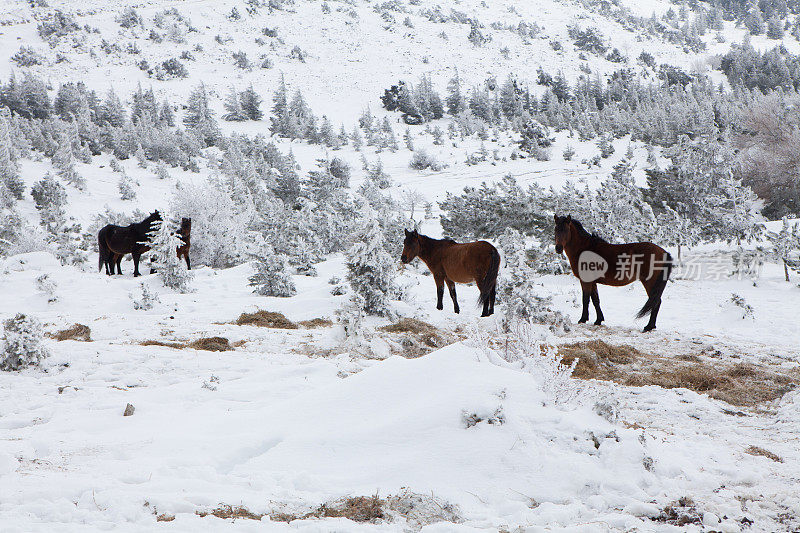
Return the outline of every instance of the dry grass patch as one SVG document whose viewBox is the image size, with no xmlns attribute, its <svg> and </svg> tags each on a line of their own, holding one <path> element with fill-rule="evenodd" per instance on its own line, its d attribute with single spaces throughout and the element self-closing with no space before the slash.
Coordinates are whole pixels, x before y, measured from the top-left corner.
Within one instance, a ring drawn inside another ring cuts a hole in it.
<svg viewBox="0 0 800 533">
<path fill-rule="evenodd" d="M 401 337 L 401 344 L 405 350 L 402 355 L 409 358 L 419 357 L 454 342 L 455 338 L 436 327 L 423 321 L 412 318 L 402 318 L 396 323 L 378 328 L 381 331 L 392 334 L 395 334 Z"/>
<path fill-rule="evenodd" d="M 187 347 L 199 350 L 210 351 L 227 351 L 234 350 L 227 338 L 215 336 L 214 337 L 200 338 L 186 345 Z"/>
<path fill-rule="evenodd" d="M 182 343 L 157 340 L 146 340 L 139 343 L 142 346 L 156 346 L 167 347 L 175 349 L 183 349 L 187 346 Z"/>
<path fill-rule="evenodd" d="M 300 321 L 299 324 L 301 326 L 308 329 L 312 329 L 322 327 L 329 327 L 333 325 L 333 323 L 330 319 L 326 318 L 315 318 L 310 320 Z"/>
<path fill-rule="evenodd" d="M 766 457 L 771 460 L 777 462 L 782 463 L 783 459 L 778 455 L 763 448 L 757 446 L 751 445 L 744 452 L 755 456 L 761 456 Z"/>
<path fill-rule="evenodd" d="M 157 515 L 156 518 L 157 522 L 169 522 L 174 521 L 176 517 L 173 515 L 172 515 L 164 513 Z"/>
<path fill-rule="evenodd" d="M 241 341 L 231 344 L 229 340 L 224 337 L 214 336 L 212 337 L 202 337 L 194 341 L 186 343 L 155 340 L 146 340 L 138 343 L 143 346 L 156 346 L 167 347 L 175 349 L 184 349 L 188 348 L 207 351 L 229 351 L 234 349 L 234 347 L 241 346 L 246 341 Z"/>
<path fill-rule="evenodd" d="M 211 511 L 196 511 L 196 514 L 201 517 L 205 517 L 209 515 L 224 519 L 233 519 L 242 518 L 260 521 L 264 514 L 253 513 L 243 506 L 233 506 L 224 504 L 220 504 L 219 506 Z"/>
<path fill-rule="evenodd" d="M 368 497 L 362 496 L 344 498 L 335 501 L 322 504 L 312 515 L 321 518 L 345 518 L 357 522 L 374 522 L 385 517 L 383 507 L 386 502 L 376 495 Z"/>
<path fill-rule="evenodd" d="M 717 361 L 709 362 L 697 356 L 665 357 L 642 352 L 628 345 L 612 345 L 600 340 L 561 345 L 557 347 L 564 363 L 569 364 L 577 357 L 579 361 L 573 376 L 583 379 L 596 379 L 616 382 L 624 385 L 635 386 L 657 385 L 666 388 L 686 388 L 738 406 L 754 406 L 760 403 L 777 399 L 797 386 L 799 381 L 796 375 L 779 373 L 759 365 L 738 363 L 733 365 L 727 365 Z"/>
<path fill-rule="evenodd" d="M 235 322 L 236 325 L 251 325 L 260 327 L 264 327 L 280 329 L 298 329 L 298 325 L 285 317 L 282 313 L 262 310 L 259 310 L 253 313 L 242 313 Z"/>
<path fill-rule="evenodd" d="M 71 340 L 91 342 L 91 331 L 88 326 L 76 323 L 69 328 L 47 335 L 58 341 Z"/>
</svg>

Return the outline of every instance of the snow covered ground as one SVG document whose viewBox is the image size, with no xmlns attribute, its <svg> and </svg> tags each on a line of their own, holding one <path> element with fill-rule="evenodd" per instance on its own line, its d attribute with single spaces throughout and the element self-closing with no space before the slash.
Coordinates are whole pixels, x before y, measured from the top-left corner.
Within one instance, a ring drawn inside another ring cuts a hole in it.
<svg viewBox="0 0 800 533">
<path fill-rule="evenodd" d="M 0 532 L 102 531 L 407 531 L 793 531 L 800 529 L 800 394 L 797 390 L 755 407 L 735 406 L 689 390 L 570 380 L 566 386 L 579 390 L 574 401 L 558 402 L 552 373 L 533 358 L 509 362 L 480 339 L 498 339 L 496 318 L 478 319 L 475 287 L 458 287 L 463 314 L 436 311 L 433 281 L 419 264 L 397 267 L 397 278 L 410 285 L 410 299 L 392 304 L 399 315 L 422 319 L 459 341 L 417 359 L 404 359 L 402 337 L 379 331 L 387 319 L 368 318 L 366 348 L 349 345 L 338 324 L 278 330 L 233 324 L 240 313 L 259 309 L 282 312 L 294 322 L 333 317 L 347 296 L 331 296 L 330 277 L 344 275 L 344 258 L 336 254 L 317 266 L 317 277 L 292 276 L 299 292 L 292 298 L 256 297 L 248 286 L 249 264 L 227 269 L 195 268 L 194 293 L 177 294 L 163 287 L 155 275 L 133 279 L 131 262 L 123 263 L 124 276 L 111 278 L 96 272 L 94 254 L 85 269 L 63 266 L 45 252 L 0 259 L 0 321 L 22 311 L 37 316 L 50 334 L 76 323 L 90 326 L 92 342 L 44 340 L 52 355 L 38 368 L 0 373 Z M 55 83 L 81 80 L 101 95 L 111 86 L 126 99 L 139 82 L 178 105 L 201 79 L 209 86 L 218 112 L 227 88 L 254 84 L 267 100 L 282 73 L 291 89 L 302 88 L 312 108 L 351 129 L 361 111 L 369 106 L 380 117 L 378 96 L 393 82 L 429 74 L 440 89 L 457 69 L 468 86 L 511 71 L 533 84 L 539 64 L 575 79 L 582 63 L 574 49 L 555 54 L 550 41 L 566 39 L 569 24 L 591 21 L 632 59 L 643 50 L 687 70 L 728 49 L 708 34 L 709 51 L 698 55 L 637 35 L 573 2 L 443 2 L 485 22 L 537 20 L 544 32 L 526 45 L 517 34 L 499 31 L 482 49 L 464 45 L 469 24 L 434 24 L 410 12 L 414 29 L 398 23 L 389 32 L 370 2 L 353 2 L 359 21 L 356 32 L 346 3 L 330 2 L 333 13 L 322 16 L 320 2 L 297 1 L 292 9 L 234 23 L 224 16 L 239 2 L 186 1 L 98 2 L 50 0 L 51 7 L 77 11 L 80 22 L 101 30 L 87 39 L 141 43 L 150 59 L 166 59 L 200 44 L 186 80 L 155 81 L 134 66 L 138 58 L 119 53 L 91 57 L 85 44 L 66 42 L 51 50 L 36 34 L 36 22 L 27 2 L 12 0 L 0 5 L 0 52 L 0 81 L 12 72 L 8 59 L 23 44 L 35 46 L 48 61 L 29 70 Z M 758 281 L 674 279 L 666 289 L 657 331 L 645 335 L 632 317 L 646 299 L 642 287 L 599 288 L 606 321 L 604 326 L 574 325 L 566 334 L 535 326 L 532 337 L 544 347 L 598 339 L 672 360 L 694 357 L 714 368 L 745 362 L 798 377 L 799 286 L 784 281 L 782 267 L 767 262 Z M 580 161 L 597 153 L 595 144 L 557 133 L 550 161 L 512 160 L 513 140 L 502 133 L 482 143 L 499 158 L 469 167 L 464 160 L 483 144 L 475 139 L 435 146 L 423 126 L 411 126 L 414 143 L 449 166 L 440 172 L 409 170 L 410 152 L 336 151 L 353 169 L 351 189 L 362 184 L 361 157 L 382 161 L 394 184 L 388 192 L 397 199 L 412 189 L 433 203 L 433 217 L 423 222 L 422 232 L 440 236 L 437 199 L 512 174 L 521 185 L 559 186 L 569 179 L 597 186 L 631 146 L 637 184 L 644 185 L 645 147 L 626 138 L 615 140 L 615 154 L 592 167 Z M 176 183 L 203 183 L 211 173 L 173 170 L 165 181 L 128 159 L 120 163 L 135 181 L 136 201 L 121 201 L 108 153 L 75 165 L 88 184 L 86 191 L 69 188 L 68 214 L 86 227 L 107 206 L 116 211 L 166 209 Z M 143 17 L 176 6 L 199 28 L 184 45 L 155 44 L 112 21 L 124 6 L 135 4 Z M 341 498 L 357 496 L 399 497 L 418 494 L 419 513 L 387 508 L 387 518 L 372 524 L 330 517 L 281 522 L 279 514 L 303 516 Z M 579 314 L 580 286 L 572 276 L 543 276 L 536 281 L 557 309 L 576 320 Z M 275 140 L 282 151 L 292 150 L 305 176 L 325 150 L 297 141 Z M 226 337 L 236 349 L 216 352 L 147 343 L 186 343 L 213 336 Z M 241 48 L 254 61 L 264 52 L 275 62 L 272 69 L 237 70 L 229 55 Z M 20 160 L 20 175 L 28 187 L 54 168 L 48 161 Z M 227 133 L 267 134 L 268 120 L 250 123 L 220 123 Z M 202 516 L 222 505 L 242 506 L 259 519 Z M 133 309 L 142 282 L 161 299 L 150 312 Z M 255 44 L 263 26 L 277 27 L 283 42 L 273 48 Z M 667 11 L 669 2 L 627 2 L 638 16 Z M 55 284 L 55 303 L 37 288 L 36 279 L 46 273 Z M 34 225 L 39 220 L 30 195 L 17 207 Z M 686 254 L 731 252 L 731 246 L 712 244 Z M 743 30 L 726 24 L 726 41 L 740 41 Z M 604 73 L 619 67 L 599 58 L 591 68 Z M 289 56 L 295 44 L 309 54 L 302 64 Z M 748 315 L 730 299 L 736 293 L 753 309 Z M 756 37 L 752 43 L 763 50 L 777 43 Z M 560 160 L 567 145 L 577 152 L 572 161 Z M 794 51 L 799 43 L 787 35 L 783 42 Z M 69 53 L 70 62 L 55 62 L 58 52 Z M 128 403 L 136 408 L 132 416 L 122 416 Z M 766 449 L 773 457 L 748 453 Z"/>
</svg>

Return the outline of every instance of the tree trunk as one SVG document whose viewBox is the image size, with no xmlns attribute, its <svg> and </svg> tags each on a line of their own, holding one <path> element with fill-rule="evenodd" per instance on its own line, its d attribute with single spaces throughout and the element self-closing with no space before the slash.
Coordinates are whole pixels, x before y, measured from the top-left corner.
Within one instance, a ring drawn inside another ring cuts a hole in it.
<svg viewBox="0 0 800 533">
<path fill-rule="evenodd" d="M 790 281 L 789 276 L 788 267 L 785 259 L 783 259 L 783 263 L 785 274 L 785 278 L 788 283 Z"/>
</svg>

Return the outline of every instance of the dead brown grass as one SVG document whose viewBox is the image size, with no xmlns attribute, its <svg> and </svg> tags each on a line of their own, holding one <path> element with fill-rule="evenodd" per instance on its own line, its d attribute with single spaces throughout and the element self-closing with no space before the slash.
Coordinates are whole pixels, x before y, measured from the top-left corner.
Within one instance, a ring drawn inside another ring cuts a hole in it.
<svg viewBox="0 0 800 533">
<path fill-rule="evenodd" d="M 234 350 L 227 338 L 215 336 L 214 337 L 200 338 L 186 345 L 187 347 L 199 350 L 210 351 L 227 351 Z"/>
<path fill-rule="evenodd" d="M 88 342 L 91 342 L 91 331 L 89 327 L 83 324 L 75 323 L 71 327 L 48 335 L 58 341 L 72 340 Z"/>
<path fill-rule="evenodd" d="M 761 456 L 766 457 L 771 460 L 777 462 L 782 463 L 783 459 L 778 455 L 763 448 L 757 446 L 751 445 L 744 452 L 755 456 Z"/>
<path fill-rule="evenodd" d="M 174 521 L 176 517 L 173 515 L 163 513 L 156 516 L 156 520 L 159 522 L 169 522 Z"/>
<path fill-rule="evenodd" d="M 402 318 L 398 322 L 378 328 L 381 331 L 388 333 L 397 335 L 401 337 L 400 343 L 403 347 L 404 351 L 402 355 L 409 358 L 416 358 L 431 352 L 455 341 L 454 337 L 448 334 L 432 325 L 420 320 L 412 318 Z"/>
<path fill-rule="evenodd" d="M 298 325 L 287 318 L 281 313 L 271 311 L 259 310 L 253 313 L 242 313 L 234 323 L 238 325 L 251 325 L 255 326 L 282 329 L 298 329 Z"/>
<path fill-rule="evenodd" d="M 362 496 L 345 498 L 321 505 L 312 515 L 317 517 L 326 518 L 330 517 L 337 518 L 343 517 L 358 522 L 374 522 L 385 517 L 383 507 L 386 502 L 376 495 L 368 497 Z"/>
<path fill-rule="evenodd" d="M 738 406 L 752 406 L 779 398 L 796 387 L 800 381 L 796 375 L 780 373 L 760 365 L 739 363 L 732 365 L 721 363 L 717 360 L 710 361 L 699 356 L 665 357 L 643 352 L 627 345 L 611 345 L 601 340 L 589 341 L 563 345 L 558 348 L 564 363 L 569 364 L 577 357 L 579 361 L 573 375 L 582 379 L 596 379 L 616 382 L 624 385 L 635 386 L 657 385 L 666 388 L 686 388 Z"/>
<path fill-rule="evenodd" d="M 205 517 L 210 515 L 224 519 L 237 519 L 242 518 L 260 521 L 264 514 L 253 513 L 243 506 L 233 506 L 224 504 L 220 504 L 219 506 L 211 511 L 196 511 L 196 514 L 201 517 Z"/>
<path fill-rule="evenodd" d="M 182 349 L 186 347 L 186 345 L 182 343 L 156 340 L 146 340 L 139 343 L 140 345 L 145 346 L 157 346 L 168 347 L 176 349 Z"/>
<path fill-rule="evenodd" d="M 326 318 L 315 318 L 310 320 L 300 321 L 299 324 L 301 326 L 308 329 L 312 329 L 322 327 L 329 327 L 333 325 L 333 323 L 330 319 Z"/>
<path fill-rule="evenodd" d="M 175 349 L 183 349 L 188 348 L 209 351 L 228 351 L 232 350 L 236 347 L 243 345 L 246 341 L 238 341 L 232 344 L 227 338 L 223 337 L 214 336 L 212 337 L 202 337 L 196 340 L 186 343 L 156 340 L 146 340 L 138 343 L 143 346 L 156 346 L 167 347 Z"/>
</svg>

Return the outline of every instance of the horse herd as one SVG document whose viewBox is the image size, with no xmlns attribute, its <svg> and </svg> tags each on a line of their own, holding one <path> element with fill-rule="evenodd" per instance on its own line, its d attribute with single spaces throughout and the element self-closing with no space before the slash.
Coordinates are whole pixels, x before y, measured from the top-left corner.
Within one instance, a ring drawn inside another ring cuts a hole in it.
<svg viewBox="0 0 800 533">
<path fill-rule="evenodd" d="M 105 266 L 107 275 L 114 275 L 114 269 L 116 265 L 116 273 L 121 275 L 121 261 L 125 255 L 131 254 L 134 262 L 134 277 L 139 277 L 139 262 L 142 255 L 150 249 L 149 243 L 149 234 L 152 230 L 155 222 L 163 220 L 159 211 L 155 211 L 141 222 L 123 226 L 108 224 L 98 232 L 99 270 Z M 177 233 L 182 243 L 176 250 L 178 258 L 184 257 L 188 269 L 192 269 L 189 257 L 191 225 L 191 218 L 182 218 L 181 225 Z"/>
<path fill-rule="evenodd" d="M 605 318 L 600 307 L 597 285 L 622 286 L 638 281 L 644 285 L 648 298 L 636 317 L 650 316 L 645 332 L 655 329 L 662 296 L 672 268 L 672 256 L 657 244 L 646 242 L 613 244 L 584 229 L 580 222 L 569 216 L 554 215 L 554 231 L 555 249 L 558 254 L 565 253 L 573 273 L 580 281 L 582 292 L 582 314 L 578 323 L 586 323 L 589 318 L 589 301 L 593 304 L 596 314 L 595 325 L 601 325 Z M 493 315 L 496 296 L 497 278 L 500 266 L 500 255 L 493 245 L 485 241 L 458 243 L 451 239 L 435 239 L 406 229 L 401 261 L 405 264 L 418 257 L 429 269 L 435 282 L 437 294 L 437 309 L 442 311 L 444 286 L 447 285 L 456 314 L 460 312 L 455 285 L 475 283 L 480 291 L 479 302 L 482 307 L 481 317 Z M 148 239 L 154 223 L 162 218 L 156 210 L 141 222 L 122 227 L 109 224 L 98 232 L 99 269 L 106 268 L 106 274 L 113 275 L 116 264 L 116 274 L 121 274 L 120 263 L 125 254 L 132 253 L 134 264 L 134 276 L 139 276 L 139 259 L 149 249 Z M 176 250 L 178 257 L 184 257 L 187 267 L 191 268 L 189 258 L 191 219 L 183 218 L 178 234 L 182 243 Z"/>
</svg>

